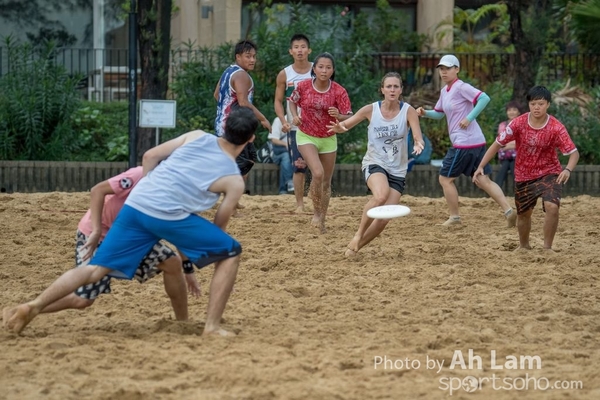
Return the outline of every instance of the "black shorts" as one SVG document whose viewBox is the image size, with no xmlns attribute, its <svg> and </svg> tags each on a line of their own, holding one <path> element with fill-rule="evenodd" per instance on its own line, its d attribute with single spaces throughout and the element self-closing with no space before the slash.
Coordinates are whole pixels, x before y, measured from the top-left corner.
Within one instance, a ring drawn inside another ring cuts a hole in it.
<svg viewBox="0 0 600 400">
<path fill-rule="evenodd" d="M 306 173 L 306 168 L 305 163 L 300 152 L 299 152 L 296 140 L 296 130 L 293 130 L 288 133 L 287 137 L 288 143 L 288 147 L 292 164 L 294 174 L 295 173 Z"/>
<path fill-rule="evenodd" d="M 449 149 L 443 160 L 442 166 L 439 172 L 440 176 L 454 178 L 458 177 L 462 174 L 471 177 L 473 176 L 485 154 L 486 150 L 486 145 L 473 148 L 457 148 L 453 147 Z M 484 174 L 489 175 L 492 171 L 491 166 L 486 165 L 484 169 Z"/>
<path fill-rule="evenodd" d="M 539 197 L 541 197 L 544 202 L 546 201 L 560 206 L 560 201 L 562 194 L 562 185 L 556 181 L 558 176 L 553 174 L 551 175 L 547 175 L 537 179 L 523 182 L 515 182 L 515 202 L 517 210 L 517 214 L 522 214 L 535 207 Z M 543 203 L 542 205 L 544 212 L 545 210 Z"/>
<path fill-rule="evenodd" d="M 254 165 L 256 161 L 256 150 L 254 144 L 250 141 L 245 147 L 238 157 L 236 158 L 236 162 L 240 170 L 242 177 L 248 174 Z"/>
<path fill-rule="evenodd" d="M 390 188 L 395 190 L 401 194 L 402 194 L 405 188 L 405 178 L 395 176 L 390 174 L 382 167 L 378 165 L 372 164 L 374 165 L 368 165 L 363 171 L 365 178 L 365 184 L 372 173 L 380 173 L 384 174 L 387 178 L 388 182 Z"/>
</svg>

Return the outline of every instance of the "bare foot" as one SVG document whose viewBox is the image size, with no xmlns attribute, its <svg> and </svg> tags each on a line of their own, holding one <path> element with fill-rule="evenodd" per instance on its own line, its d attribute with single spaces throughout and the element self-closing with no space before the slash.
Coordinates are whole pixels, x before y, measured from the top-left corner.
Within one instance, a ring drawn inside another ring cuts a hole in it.
<svg viewBox="0 0 600 400">
<path fill-rule="evenodd" d="M 204 332 L 203 330 L 203 335 L 216 335 L 224 337 L 233 337 L 237 336 L 234 332 L 228 331 L 219 327 L 210 329 L 205 327 Z"/>
<path fill-rule="evenodd" d="M 7 307 L 3 309 L 3 327 L 8 328 L 8 322 L 12 316 L 16 313 L 16 307 Z"/>
<path fill-rule="evenodd" d="M 299 214 L 301 214 L 305 212 L 304 206 L 297 206 L 294 212 L 294 213 Z"/>
<path fill-rule="evenodd" d="M 361 236 L 357 235 L 355 235 L 350 242 L 347 247 L 350 251 L 351 250 L 356 253 L 357 252 L 359 251 L 359 245 L 361 238 Z"/>
<path fill-rule="evenodd" d="M 14 311 L 11 316 L 6 325 L 7 328 L 17 334 L 19 334 L 28 324 L 35 316 L 34 310 L 27 304 L 23 304 L 14 308 Z"/>
<path fill-rule="evenodd" d="M 345 256 L 345 257 L 349 258 L 356 257 L 358 255 L 357 252 L 349 248 L 347 248 L 344 254 Z"/>
<path fill-rule="evenodd" d="M 245 207 L 245 206 L 238 202 L 236 205 L 236 209 L 244 209 Z"/>
<path fill-rule="evenodd" d="M 526 245 L 524 246 L 519 246 L 513 251 L 518 252 L 526 252 L 532 249 L 530 245 Z"/>
</svg>

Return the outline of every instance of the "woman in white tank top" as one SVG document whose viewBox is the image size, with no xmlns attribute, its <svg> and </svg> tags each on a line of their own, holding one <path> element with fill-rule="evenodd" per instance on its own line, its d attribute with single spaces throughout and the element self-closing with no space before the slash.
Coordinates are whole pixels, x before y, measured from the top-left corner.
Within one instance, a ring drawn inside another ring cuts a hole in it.
<svg viewBox="0 0 600 400">
<path fill-rule="evenodd" d="M 418 155 L 424 148 L 424 143 L 416 110 L 408 104 L 401 101 L 402 87 L 402 81 L 400 75 L 395 72 L 389 72 L 382 78 L 380 91 L 384 98 L 382 102 L 376 102 L 362 107 L 355 115 L 344 121 L 328 126 L 330 132 L 343 133 L 355 126 L 365 119 L 369 119 L 368 136 L 368 147 L 362 163 L 362 169 L 365 176 L 366 183 L 373 195 L 364 208 L 359 227 L 353 238 L 348 245 L 345 256 L 354 256 L 360 249 L 370 242 L 382 232 L 389 220 L 374 220 L 368 217 L 366 213 L 371 208 L 388 204 L 399 204 L 404 187 L 404 180 L 407 172 L 408 156 L 407 140 L 410 127 L 414 138 L 414 148 L 412 153 Z"/>
</svg>

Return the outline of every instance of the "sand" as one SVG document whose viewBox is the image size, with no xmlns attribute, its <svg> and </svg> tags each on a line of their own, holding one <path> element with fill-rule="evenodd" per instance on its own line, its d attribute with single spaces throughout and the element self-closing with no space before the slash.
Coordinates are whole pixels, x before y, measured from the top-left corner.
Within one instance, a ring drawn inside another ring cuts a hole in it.
<svg viewBox="0 0 600 400">
<path fill-rule="evenodd" d="M 40 315 L 18 336 L 0 329 L 0 399 L 463 399 L 600 399 L 600 312 L 598 282 L 600 223 L 600 198 L 585 196 L 564 199 L 554 255 L 541 250 L 543 214 L 539 205 L 533 216 L 532 252 L 514 252 L 518 242 L 516 229 L 508 229 L 498 208 L 490 199 L 461 199 L 464 227 L 450 230 L 435 225 L 447 219 L 444 199 L 405 197 L 402 202 L 413 209 L 410 216 L 393 220 L 383 234 L 351 260 L 342 255 L 356 229 L 366 197 L 332 198 L 327 234 L 317 235 L 309 226 L 310 214 L 293 214 L 293 196 L 245 196 L 243 215 L 232 220 L 229 230 L 245 247 L 235 290 L 224 313 L 224 326 L 239 333 L 235 338 L 201 337 L 207 301 L 206 292 L 213 268 L 196 272 L 204 293 L 199 299 L 190 299 L 190 322 L 175 322 L 160 276 L 143 285 L 133 281 L 113 281 L 113 294 L 102 296 L 90 309 Z M 3 257 L 0 263 L 0 307 L 30 300 L 73 264 L 76 224 L 90 202 L 86 193 L 1 194 L 0 198 L 0 242 Z M 553 385 L 556 380 L 565 381 L 565 390 L 535 390 L 534 385 Z M 471 376 L 484 382 L 481 387 L 457 387 Z M 481 359 L 481 370 L 475 361 L 469 369 L 469 350 Z M 492 369 L 512 366 L 513 358 L 526 360 L 515 369 Z M 581 381 L 583 389 L 570 388 L 571 381 Z M 459 355 L 464 357 L 465 369 L 460 368 Z M 450 398 L 449 384 L 455 387 Z"/>
</svg>

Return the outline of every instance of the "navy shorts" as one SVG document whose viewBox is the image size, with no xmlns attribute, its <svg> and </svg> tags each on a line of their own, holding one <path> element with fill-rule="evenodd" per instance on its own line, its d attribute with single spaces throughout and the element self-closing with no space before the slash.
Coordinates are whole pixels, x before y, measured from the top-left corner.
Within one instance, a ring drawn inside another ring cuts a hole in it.
<svg viewBox="0 0 600 400">
<path fill-rule="evenodd" d="M 400 177 L 389 174 L 384 168 L 378 165 L 372 164 L 374 165 L 368 165 L 363 171 L 365 178 L 366 183 L 371 174 L 376 173 L 380 173 L 384 174 L 387 178 L 388 182 L 390 188 L 395 190 L 401 194 L 402 194 L 405 188 L 405 178 Z"/>
<path fill-rule="evenodd" d="M 486 145 L 473 148 L 457 148 L 453 147 L 449 149 L 443 160 L 442 166 L 439 173 L 442 176 L 452 178 L 458 177 L 463 174 L 469 177 L 473 176 L 485 154 L 486 150 Z M 484 169 L 484 174 L 489 175 L 492 171 L 491 166 L 486 165 Z"/>
<path fill-rule="evenodd" d="M 290 157 L 292 164 L 294 174 L 298 172 L 301 173 L 306 173 L 306 166 L 301 154 L 298 149 L 296 138 L 296 130 L 293 130 L 288 133 L 287 137 L 288 141 L 288 148 L 290 153 Z"/>
<path fill-rule="evenodd" d="M 89 264 L 105 267 L 111 269 L 109 276 L 117 278 L 132 279 L 140 262 L 159 240 L 163 239 L 172 244 L 185 255 L 199 268 L 221 260 L 236 256 L 242 252 L 240 244 L 217 226 L 211 222 L 193 213 L 182 220 L 167 220 L 151 217 L 125 204 L 121 210 L 108 233 Z"/>
</svg>

